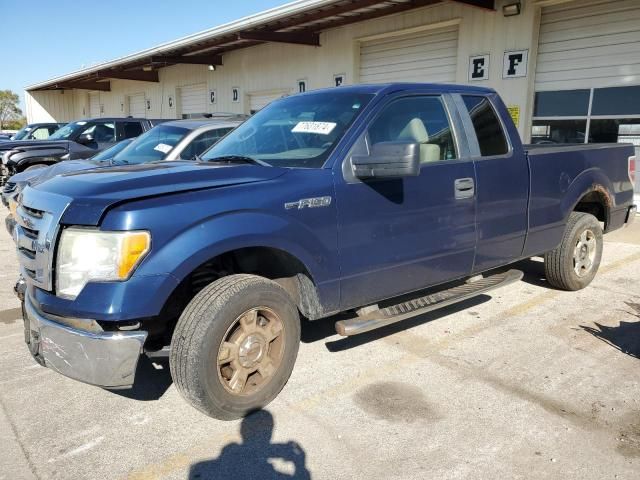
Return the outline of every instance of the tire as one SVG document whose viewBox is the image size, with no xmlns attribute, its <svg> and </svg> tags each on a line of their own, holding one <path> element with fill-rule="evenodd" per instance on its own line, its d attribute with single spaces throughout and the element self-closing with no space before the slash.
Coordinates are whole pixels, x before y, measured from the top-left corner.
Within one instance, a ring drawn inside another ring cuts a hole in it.
<svg viewBox="0 0 640 480">
<path fill-rule="evenodd" d="M 43 164 L 34 164 L 24 169 L 23 171 L 29 171 L 45 168 L 49 165 Z"/>
<path fill-rule="evenodd" d="M 188 403 L 209 416 L 223 420 L 233 420 L 244 416 L 270 403 L 280 392 L 290 377 L 298 352 L 300 337 L 300 322 L 297 309 L 288 293 L 275 282 L 259 276 L 240 274 L 225 277 L 211 283 L 196 295 L 185 309 L 177 323 L 171 342 L 170 369 L 173 380 L 178 390 Z M 279 336 L 270 339 L 278 330 L 278 324 L 280 328 Z M 255 372 L 246 376 L 255 367 Z"/>
<path fill-rule="evenodd" d="M 546 278 L 551 285 L 561 290 L 576 291 L 582 289 L 589 285 L 597 273 L 601 260 L 603 245 L 603 233 L 599 221 L 591 214 L 578 212 L 572 212 L 567 223 L 564 235 L 560 245 L 555 249 L 545 254 L 544 261 Z"/>
</svg>

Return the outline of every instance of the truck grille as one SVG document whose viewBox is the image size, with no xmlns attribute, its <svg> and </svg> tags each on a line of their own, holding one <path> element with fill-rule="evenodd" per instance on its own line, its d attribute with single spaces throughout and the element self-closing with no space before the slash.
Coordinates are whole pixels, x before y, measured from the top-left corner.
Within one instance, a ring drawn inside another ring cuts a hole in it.
<svg viewBox="0 0 640 480">
<path fill-rule="evenodd" d="M 59 221 L 70 200 L 66 197 L 36 190 L 27 187 L 21 194 L 21 199 L 16 211 L 16 225 L 14 233 L 21 271 L 27 282 L 50 292 L 53 288 L 53 253 L 57 236 Z"/>
</svg>

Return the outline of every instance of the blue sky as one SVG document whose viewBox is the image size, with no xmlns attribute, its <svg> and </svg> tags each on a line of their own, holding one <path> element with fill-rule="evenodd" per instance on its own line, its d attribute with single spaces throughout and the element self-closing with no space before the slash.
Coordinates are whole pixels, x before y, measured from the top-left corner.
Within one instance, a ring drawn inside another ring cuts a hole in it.
<svg viewBox="0 0 640 480">
<path fill-rule="evenodd" d="M 68 0 L 45 1 L 33 0 L 24 5 L 16 0 L 0 0 L 2 46 L 0 50 L 0 89 L 10 89 L 20 94 L 22 100 L 24 86 L 100 62 L 112 59 L 259 12 L 288 3 L 288 0 L 198 0 L 166 1 L 116 0 L 80 2 Z"/>
</svg>

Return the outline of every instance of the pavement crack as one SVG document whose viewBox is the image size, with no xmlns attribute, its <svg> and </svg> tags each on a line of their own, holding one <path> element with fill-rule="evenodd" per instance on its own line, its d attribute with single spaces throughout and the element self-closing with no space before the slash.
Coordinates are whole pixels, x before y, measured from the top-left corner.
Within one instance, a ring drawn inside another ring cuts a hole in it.
<svg viewBox="0 0 640 480">
<path fill-rule="evenodd" d="M 13 435 L 27 463 L 28 468 L 36 479 L 39 480 L 42 478 L 37 473 L 35 465 L 30 456 L 24 445 L 22 440 L 19 435 L 17 428 L 10 416 L 2 397 L 0 395 L 0 408 L 2 412 L 10 426 Z"/>
</svg>

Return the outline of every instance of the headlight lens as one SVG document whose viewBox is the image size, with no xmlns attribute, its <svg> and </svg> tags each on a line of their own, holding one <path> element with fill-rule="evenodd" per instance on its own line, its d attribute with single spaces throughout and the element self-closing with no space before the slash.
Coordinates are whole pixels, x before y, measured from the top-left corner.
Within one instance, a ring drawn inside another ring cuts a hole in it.
<svg viewBox="0 0 640 480">
<path fill-rule="evenodd" d="M 149 251 L 151 244 L 150 232 L 142 231 L 116 232 L 104 232 L 95 230 L 78 228 L 69 228 L 62 231 L 57 258 L 57 292 L 59 296 L 75 298 L 89 281 L 119 281 L 126 280 Z"/>
</svg>

